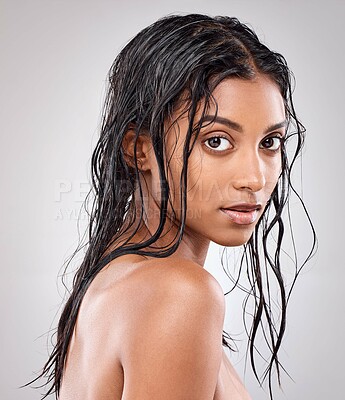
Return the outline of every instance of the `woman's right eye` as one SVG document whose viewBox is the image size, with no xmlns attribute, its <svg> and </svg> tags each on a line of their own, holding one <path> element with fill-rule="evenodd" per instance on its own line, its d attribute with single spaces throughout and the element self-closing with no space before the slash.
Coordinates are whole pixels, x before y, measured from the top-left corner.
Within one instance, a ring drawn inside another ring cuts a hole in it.
<svg viewBox="0 0 345 400">
<path fill-rule="evenodd" d="M 218 152 L 225 151 L 231 148 L 231 144 L 229 140 L 227 138 L 220 136 L 216 136 L 206 139 L 205 144 L 210 150 Z"/>
</svg>

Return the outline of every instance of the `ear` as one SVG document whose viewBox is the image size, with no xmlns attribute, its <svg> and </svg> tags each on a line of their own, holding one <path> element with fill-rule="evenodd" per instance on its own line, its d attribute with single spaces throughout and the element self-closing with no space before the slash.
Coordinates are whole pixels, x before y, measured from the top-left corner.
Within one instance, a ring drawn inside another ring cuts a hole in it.
<svg viewBox="0 0 345 400">
<path fill-rule="evenodd" d="M 152 154 L 152 144 L 149 136 L 145 133 L 141 133 L 137 136 L 134 129 L 129 129 L 126 133 L 123 139 L 122 143 L 122 147 L 125 160 L 129 167 L 135 168 L 134 150 L 136 146 L 136 154 L 138 167 L 140 171 L 146 171 L 151 169 L 150 160 L 150 154 Z"/>
</svg>

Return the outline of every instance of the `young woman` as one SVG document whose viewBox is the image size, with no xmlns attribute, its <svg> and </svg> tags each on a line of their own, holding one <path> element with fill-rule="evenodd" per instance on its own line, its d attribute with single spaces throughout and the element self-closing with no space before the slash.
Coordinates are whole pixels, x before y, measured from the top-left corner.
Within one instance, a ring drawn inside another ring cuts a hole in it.
<svg viewBox="0 0 345 400">
<path fill-rule="evenodd" d="M 253 323 L 249 333 L 249 352 L 255 374 L 255 341 L 259 326 L 266 326 L 265 336 L 271 355 L 266 373 L 271 384 L 273 370 L 280 367 L 277 354 L 284 332 L 288 296 L 280 267 L 280 252 L 284 229 L 282 212 L 288 200 L 291 167 L 299 153 L 304 139 L 304 129 L 296 116 L 292 102 L 290 73 L 283 56 L 270 50 L 260 42 L 254 32 L 234 18 L 193 15 L 165 17 L 140 32 L 120 53 L 112 66 L 101 134 L 92 158 L 92 180 L 95 197 L 90 222 L 88 246 L 85 257 L 75 276 L 73 288 L 59 321 L 57 343 L 42 373 L 52 384 L 47 394 L 55 393 L 60 400 L 221 400 L 250 398 L 223 350 L 223 346 L 231 347 L 223 328 L 225 309 L 224 294 L 218 282 L 203 268 L 210 241 L 226 246 L 244 246 L 247 271 L 255 304 Z M 280 290 L 281 314 L 276 326 L 271 315 L 268 276 L 274 277 Z M 297 138 L 292 160 L 287 160 L 286 141 L 292 134 Z M 278 236 L 274 249 L 267 241 L 273 231 Z"/>
</svg>

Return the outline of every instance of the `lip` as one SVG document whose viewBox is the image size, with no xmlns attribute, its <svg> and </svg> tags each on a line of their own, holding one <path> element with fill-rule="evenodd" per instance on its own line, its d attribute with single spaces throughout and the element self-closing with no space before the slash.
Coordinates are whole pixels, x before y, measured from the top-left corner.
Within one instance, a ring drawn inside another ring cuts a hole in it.
<svg viewBox="0 0 345 400">
<path fill-rule="evenodd" d="M 261 206 L 260 204 L 246 203 L 243 203 L 234 205 L 225 208 L 221 208 L 221 211 L 225 214 L 235 223 L 241 225 L 248 225 L 253 223 L 257 219 Z"/>
</svg>

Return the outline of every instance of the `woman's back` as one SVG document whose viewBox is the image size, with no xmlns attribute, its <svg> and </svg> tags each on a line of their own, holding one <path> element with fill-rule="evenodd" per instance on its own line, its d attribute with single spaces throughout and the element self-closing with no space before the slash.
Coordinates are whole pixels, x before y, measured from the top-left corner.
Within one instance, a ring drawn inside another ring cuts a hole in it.
<svg viewBox="0 0 345 400">
<path fill-rule="evenodd" d="M 134 255 L 126 255 L 114 260 L 98 274 L 90 286 L 83 300 L 69 349 L 59 400 L 98 399 L 126 400 L 137 399 L 207 399 L 224 400 L 229 398 L 248 399 L 241 383 L 222 350 L 222 332 L 224 316 L 224 298 L 222 290 L 217 281 L 205 270 L 195 263 L 182 259 L 147 259 Z"/>
</svg>

